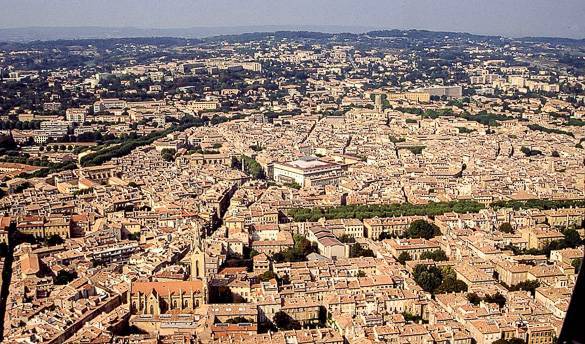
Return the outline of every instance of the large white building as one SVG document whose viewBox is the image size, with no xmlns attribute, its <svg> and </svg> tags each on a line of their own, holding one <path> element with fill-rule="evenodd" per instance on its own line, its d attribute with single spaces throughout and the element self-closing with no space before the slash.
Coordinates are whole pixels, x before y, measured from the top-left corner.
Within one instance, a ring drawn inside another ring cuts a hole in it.
<svg viewBox="0 0 585 344">
<path fill-rule="evenodd" d="M 313 157 L 305 157 L 305 158 L 285 163 L 273 163 L 273 179 L 278 182 L 287 183 L 295 182 L 302 187 L 309 186 L 321 186 L 333 184 L 337 184 L 342 173 L 342 169 L 340 165 L 334 163 L 323 161 Z"/>
</svg>

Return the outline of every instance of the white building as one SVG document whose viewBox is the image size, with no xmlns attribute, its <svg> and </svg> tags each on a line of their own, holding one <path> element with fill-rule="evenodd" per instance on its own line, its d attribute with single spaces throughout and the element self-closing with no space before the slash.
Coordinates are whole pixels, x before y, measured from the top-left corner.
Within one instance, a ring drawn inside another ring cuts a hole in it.
<svg viewBox="0 0 585 344">
<path fill-rule="evenodd" d="M 312 185 L 315 186 L 322 186 L 332 184 L 337 184 L 342 173 L 341 166 L 333 163 L 323 161 L 313 157 L 308 157 L 301 159 L 286 163 L 273 163 L 273 179 L 278 182 L 285 183 L 296 183 L 303 187 Z"/>
</svg>

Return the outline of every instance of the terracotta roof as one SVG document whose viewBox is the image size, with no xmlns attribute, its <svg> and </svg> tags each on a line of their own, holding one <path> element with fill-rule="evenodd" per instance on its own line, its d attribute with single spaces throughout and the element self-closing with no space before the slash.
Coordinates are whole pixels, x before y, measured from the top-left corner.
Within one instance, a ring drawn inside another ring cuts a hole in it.
<svg viewBox="0 0 585 344">
<path fill-rule="evenodd" d="M 154 282 L 133 282 L 131 286 L 131 294 L 138 293 L 149 294 L 154 290 L 158 295 L 162 296 L 166 296 L 174 294 L 184 293 L 193 291 L 199 293 L 203 292 L 203 285 L 202 281 L 198 280 L 191 281 L 176 281 Z"/>
</svg>

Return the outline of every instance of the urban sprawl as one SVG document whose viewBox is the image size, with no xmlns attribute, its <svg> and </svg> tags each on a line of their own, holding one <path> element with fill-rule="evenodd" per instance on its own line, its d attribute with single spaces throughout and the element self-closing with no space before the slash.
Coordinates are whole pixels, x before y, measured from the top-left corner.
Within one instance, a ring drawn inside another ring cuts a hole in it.
<svg viewBox="0 0 585 344">
<path fill-rule="evenodd" d="M 0 43 L 0 325 L 0 335 L 6 343 L 89 343 L 144 344 L 167 343 L 359 344 L 544 344 L 557 342 L 584 254 L 585 195 L 585 63 L 582 41 L 546 39 L 513 39 L 456 33 L 393 30 L 354 34 L 299 32 L 259 33 L 201 39 L 149 38 Z"/>
</svg>

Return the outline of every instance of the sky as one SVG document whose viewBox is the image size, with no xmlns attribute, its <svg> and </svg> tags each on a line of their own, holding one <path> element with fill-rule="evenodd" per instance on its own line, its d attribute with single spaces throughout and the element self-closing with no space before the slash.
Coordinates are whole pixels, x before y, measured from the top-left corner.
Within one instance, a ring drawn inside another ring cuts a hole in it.
<svg viewBox="0 0 585 344">
<path fill-rule="evenodd" d="M 451 31 L 501 35 L 513 37 L 530 36 L 548 36 L 578 38 L 585 38 L 585 0 L 202 0 L 0 0 L 0 28 L 43 26 L 57 27 L 78 26 L 161 28 L 219 27 L 277 25 L 312 26 L 316 25 L 353 26 L 394 29 L 422 29 L 438 31 Z"/>
</svg>

